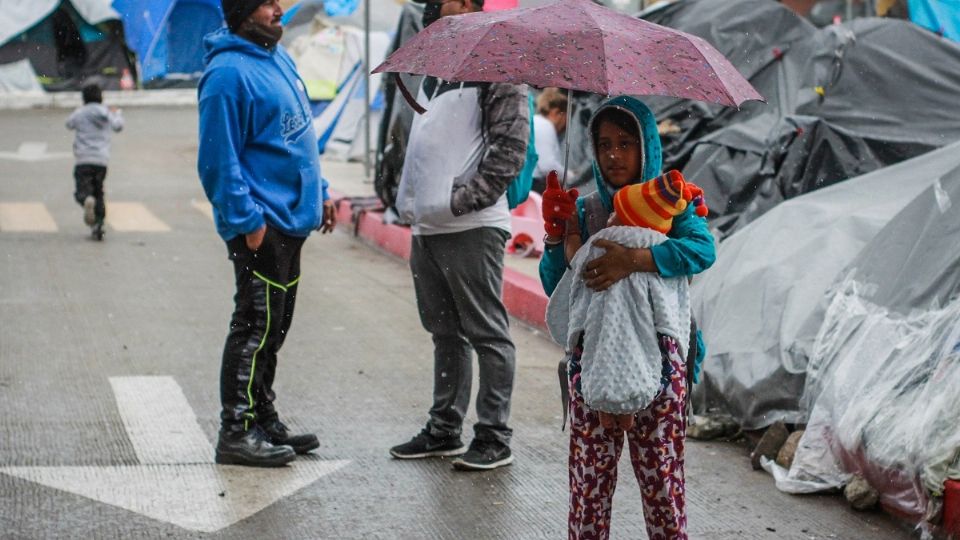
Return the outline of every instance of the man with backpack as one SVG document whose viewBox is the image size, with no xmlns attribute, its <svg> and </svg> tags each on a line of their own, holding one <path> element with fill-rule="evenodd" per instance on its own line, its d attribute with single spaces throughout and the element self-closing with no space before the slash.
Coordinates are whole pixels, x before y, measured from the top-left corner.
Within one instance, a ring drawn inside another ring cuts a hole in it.
<svg viewBox="0 0 960 540">
<path fill-rule="evenodd" d="M 491 83 L 453 83 L 426 77 L 416 100 L 428 110 L 413 120 L 397 198 L 397 210 L 413 229 L 410 263 L 421 322 L 434 342 L 434 381 L 433 402 L 426 427 L 410 441 L 389 449 L 392 456 L 401 460 L 454 455 L 453 467 L 463 470 L 486 470 L 508 465 L 514 461 L 509 447 L 512 430 L 507 426 L 515 367 L 515 349 L 509 333 L 509 319 L 501 298 L 505 243 L 510 235 L 511 218 L 505 192 L 524 167 L 530 131 L 527 86 Z M 482 10 L 482 0 L 427 1 L 424 11 L 424 27 L 442 17 Z M 478 353 L 479 387 L 476 405 L 478 421 L 474 428 L 474 437 L 468 450 L 461 440 L 462 424 L 471 397 L 472 349 Z"/>
</svg>

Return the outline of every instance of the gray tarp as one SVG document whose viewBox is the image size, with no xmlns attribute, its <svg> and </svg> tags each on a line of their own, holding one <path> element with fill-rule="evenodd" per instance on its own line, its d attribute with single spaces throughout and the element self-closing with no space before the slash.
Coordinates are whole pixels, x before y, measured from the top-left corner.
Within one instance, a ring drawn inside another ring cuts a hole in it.
<svg viewBox="0 0 960 540">
<path fill-rule="evenodd" d="M 789 473 L 770 466 L 781 489 L 792 492 L 807 492 L 843 486 L 852 473 L 860 474 L 879 492 L 884 505 L 919 520 L 924 516 L 936 516 L 945 478 L 960 476 L 960 340 L 960 254 L 955 248 L 960 232 L 960 164 L 934 181 L 887 223 L 838 274 L 814 318 L 820 322 L 810 351 L 803 402 L 804 409 L 810 410 L 809 421 Z M 956 145 L 944 150 L 959 151 Z"/>
<path fill-rule="evenodd" d="M 733 414 L 747 428 L 762 428 L 777 420 L 798 422 L 806 420 L 799 403 L 803 391 L 808 355 L 824 317 L 823 296 L 843 268 L 852 262 L 887 223 L 922 191 L 960 165 L 960 142 L 948 147 L 782 203 L 720 244 L 716 265 L 694 280 L 693 309 L 706 338 L 708 356 L 704 364 L 704 380 L 695 393 L 697 407 L 720 406 Z M 901 261 L 888 261 L 886 266 L 902 266 Z"/>
</svg>

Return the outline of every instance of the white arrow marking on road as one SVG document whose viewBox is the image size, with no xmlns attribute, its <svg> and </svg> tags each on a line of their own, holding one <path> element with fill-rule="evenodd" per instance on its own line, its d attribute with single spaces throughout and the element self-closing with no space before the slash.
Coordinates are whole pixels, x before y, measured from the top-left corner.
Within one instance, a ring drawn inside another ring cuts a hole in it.
<svg viewBox="0 0 960 540">
<path fill-rule="evenodd" d="M 260 469 L 212 464 L 213 449 L 197 423 L 194 413 L 177 383 L 170 377 L 115 377 L 110 379 L 123 423 L 140 463 L 132 466 L 38 467 L 0 467 L 0 472 L 112 505 L 191 530 L 206 532 L 217 531 L 251 515 L 346 465 L 350 461 L 326 461 L 313 457 L 299 457 L 291 466 L 274 469 Z"/>
<path fill-rule="evenodd" d="M 47 142 L 24 141 L 18 148 L 18 152 L 8 152 L 0 151 L 0 159 L 31 162 L 42 161 L 47 161 L 57 159 L 63 159 L 72 157 L 72 153 L 64 152 L 47 153 Z"/>
</svg>

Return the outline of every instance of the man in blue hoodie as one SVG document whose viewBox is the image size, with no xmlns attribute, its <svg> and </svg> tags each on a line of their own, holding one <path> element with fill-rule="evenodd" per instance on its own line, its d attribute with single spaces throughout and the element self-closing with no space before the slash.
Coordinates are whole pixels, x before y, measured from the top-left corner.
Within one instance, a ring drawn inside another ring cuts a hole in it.
<svg viewBox="0 0 960 540">
<path fill-rule="evenodd" d="M 276 396 L 272 388 L 279 350 L 291 324 L 300 272 L 300 250 L 309 233 L 321 226 L 324 233 L 334 230 L 335 212 L 320 172 L 317 142 L 305 88 L 290 57 L 278 43 L 282 33 L 280 0 L 221 0 L 227 26 L 205 37 L 206 68 L 199 86 L 199 147 L 198 170 L 204 190 L 212 205 L 217 231 L 226 243 L 235 271 L 236 284 L 235 307 L 222 358 L 220 391 L 222 407 L 220 433 L 215 455 L 217 463 L 257 466 L 281 466 L 293 460 L 296 453 L 306 453 L 320 446 L 315 434 L 292 435 L 278 417 L 273 404 Z"/>
</svg>

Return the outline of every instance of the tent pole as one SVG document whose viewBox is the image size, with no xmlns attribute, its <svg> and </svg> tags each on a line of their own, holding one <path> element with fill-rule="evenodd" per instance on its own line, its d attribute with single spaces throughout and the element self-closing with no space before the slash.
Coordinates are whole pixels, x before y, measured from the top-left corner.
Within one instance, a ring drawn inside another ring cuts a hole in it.
<svg viewBox="0 0 960 540">
<path fill-rule="evenodd" d="M 365 106 L 364 127 L 364 169 L 367 180 L 371 180 L 371 165 L 370 161 L 371 147 L 371 132 L 370 118 L 371 114 L 370 93 L 370 0 L 365 0 L 364 11 L 364 24 L 365 28 L 364 39 L 364 75 L 365 79 L 364 90 L 364 102 Z"/>
</svg>

